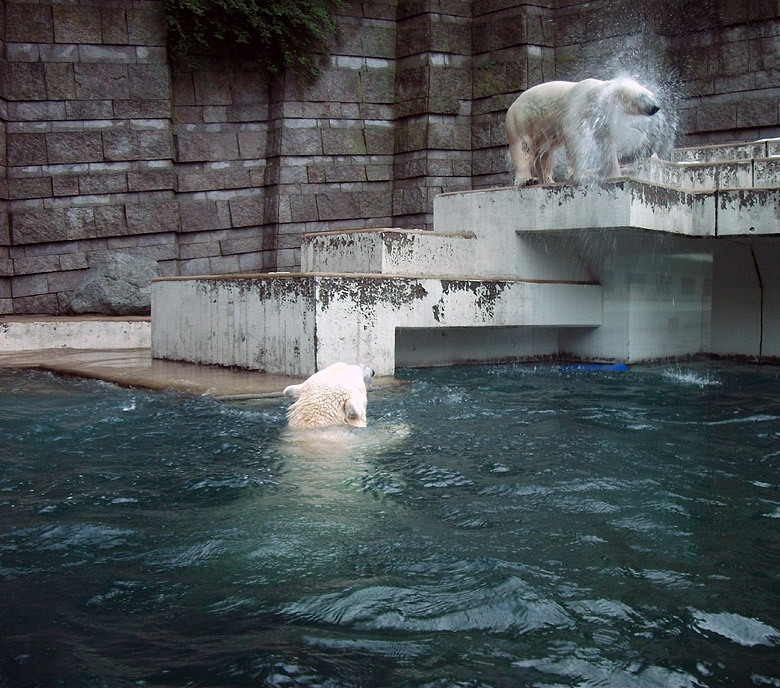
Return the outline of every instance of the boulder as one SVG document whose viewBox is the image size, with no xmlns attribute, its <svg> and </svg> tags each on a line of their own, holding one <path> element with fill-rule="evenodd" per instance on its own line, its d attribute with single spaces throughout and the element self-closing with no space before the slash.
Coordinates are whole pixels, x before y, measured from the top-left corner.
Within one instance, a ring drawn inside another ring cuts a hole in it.
<svg viewBox="0 0 780 688">
<path fill-rule="evenodd" d="M 104 314 L 117 316 L 138 315 L 149 315 L 151 308 L 151 280 L 158 276 L 158 267 L 156 261 L 123 253 L 112 253 L 96 259 L 84 281 L 70 294 L 67 310 L 74 314 Z"/>
</svg>

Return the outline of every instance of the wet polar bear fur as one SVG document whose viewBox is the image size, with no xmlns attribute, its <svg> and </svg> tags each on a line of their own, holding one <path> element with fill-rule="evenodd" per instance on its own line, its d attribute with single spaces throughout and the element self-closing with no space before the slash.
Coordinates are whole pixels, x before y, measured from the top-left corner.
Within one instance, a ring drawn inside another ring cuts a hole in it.
<svg viewBox="0 0 780 688">
<path fill-rule="evenodd" d="M 620 125 L 631 127 L 631 116 L 650 117 L 661 109 L 653 93 L 632 79 L 622 77 L 607 81 L 588 79 L 579 82 L 553 81 L 540 84 L 522 93 L 508 109 L 506 117 L 506 131 L 510 157 L 515 173 L 515 185 L 523 185 L 535 180 L 546 184 L 553 183 L 553 155 L 560 146 L 565 147 L 569 175 L 574 183 L 597 179 L 613 178 L 621 176 L 615 139 L 615 128 Z"/>
<path fill-rule="evenodd" d="M 367 392 L 373 379 L 373 371 L 367 366 L 337 362 L 314 374 L 302 383 L 286 387 L 283 392 L 285 396 L 292 396 L 298 398 L 287 410 L 288 425 L 292 428 L 305 429 L 338 426 L 366 427 Z"/>
</svg>

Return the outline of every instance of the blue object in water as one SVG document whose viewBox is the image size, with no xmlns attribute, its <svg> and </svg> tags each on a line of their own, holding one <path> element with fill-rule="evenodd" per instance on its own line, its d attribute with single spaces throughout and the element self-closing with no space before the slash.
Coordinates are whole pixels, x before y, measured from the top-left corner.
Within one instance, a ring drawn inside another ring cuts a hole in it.
<svg viewBox="0 0 780 688">
<path fill-rule="evenodd" d="M 621 363 L 616 363 L 614 364 L 582 364 L 565 366 L 565 369 L 570 370 L 593 371 L 613 371 L 624 372 L 628 370 L 628 365 Z"/>
</svg>

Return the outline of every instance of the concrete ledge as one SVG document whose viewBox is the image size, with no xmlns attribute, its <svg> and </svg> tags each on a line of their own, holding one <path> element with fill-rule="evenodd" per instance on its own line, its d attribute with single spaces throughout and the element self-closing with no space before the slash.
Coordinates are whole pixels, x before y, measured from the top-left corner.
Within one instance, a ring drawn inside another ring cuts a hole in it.
<svg viewBox="0 0 780 688">
<path fill-rule="evenodd" d="M 674 187 L 689 191 L 697 191 L 719 189 L 777 188 L 780 184 L 780 158 L 767 158 L 743 159 L 724 161 L 702 162 L 672 162 L 655 159 L 644 159 L 631 166 L 629 177 L 645 180 L 651 183 Z"/>
<path fill-rule="evenodd" d="M 475 232 L 480 240 L 489 232 L 493 234 L 521 231 L 528 232 L 559 230 L 631 228 L 694 236 L 714 236 L 716 224 L 715 192 L 692 192 L 624 177 L 588 186 L 577 186 L 565 184 L 447 193 L 434 198 L 435 228 Z"/>
<path fill-rule="evenodd" d="M 780 234 L 780 188 L 762 188 L 760 189 L 744 189 L 722 190 L 718 192 L 717 205 L 718 237 L 773 235 Z"/>
<path fill-rule="evenodd" d="M 697 191 L 730 188 L 743 188 L 755 186 L 754 179 L 754 163 L 753 159 L 712 162 L 672 162 L 655 159 L 644 159 L 634 164 L 631 169 L 630 177 L 661 185 L 674 187 L 689 191 Z"/>
<path fill-rule="evenodd" d="M 505 236 L 510 232 L 522 234 L 591 230 L 637 229 L 677 235 L 698 237 L 778 235 L 778 205 L 780 201 L 780 188 L 724 188 L 694 191 L 624 177 L 591 186 L 553 185 L 448 193 L 434 199 L 436 226 L 476 232 L 479 242 L 477 270 L 484 275 L 488 263 L 501 264 L 502 257 L 497 245 L 491 242 L 491 234 Z M 512 264 L 518 265 L 518 256 L 512 256 Z"/>
<path fill-rule="evenodd" d="M 763 158 L 776 155 L 778 139 L 773 138 L 744 143 L 726 143 L 680 148 L 676 148 L 673 152 L 673 161 L 678 162 L 703 162 Z"/>
<path fill-rule="evenodd" d="M 583 328 L 599 327 L 602 316 L 602 294 L 600 285 L 578 282 L 483 279 L 455 279 L 372 275 L 291 274 L 187 278 L 161 278 L 152 283 L 152 308 L 154 324 L 151 349 L 156 358 L 239 367 L 289 375 L 307 376 L 338 360 L 368 363 L 378 375 L 393 375 L 395 366 L 395 333 L 398 328 L 481 328 L 512 327 Z"/>
<path fill-rule="evenodd" d="M 0 353 L 0 368 L 17 368 L 43 370 L 65 376 L 102 380 L 125 387 L 180 391 L 185 393 L 211 396 L 223 399 L 268 397 L 281 396 L 285 386 L 301 381 L 297 378 L 263 374 L 258 372 L 174 362 L 153 360 L 149 349 L 99 350 L 80 350 L 63 348 L 54 350 Z"/>
<path fill-rule="evenodd" d="M 0 319 L 0 352 L 10 352 L 66 348 L 81 349 L 138 349 L 149 348 L 151 344 L 151 317 L 101 317 L 7 316 Z"/>
</svg>

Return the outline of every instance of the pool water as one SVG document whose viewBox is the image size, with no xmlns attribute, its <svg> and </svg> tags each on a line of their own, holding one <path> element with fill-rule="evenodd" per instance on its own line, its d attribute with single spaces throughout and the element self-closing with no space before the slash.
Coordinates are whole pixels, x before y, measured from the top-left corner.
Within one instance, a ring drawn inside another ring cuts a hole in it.
<svg viewBox="0 0 780 688">
<path fill-rule="evenodd" d="M 400 372 L 411 384 L 369 393 L 369 428 L 349 434 L 344 452 L 312 457 L 292 446 L 284 431 L 285 400 L 224 404 L 210 398 L 124 389 L 100 382 L 65 380 L 39 373 L 0 370 L 0 686 L 475 686 L 780 686 L 780 368 L 686 362 L 596 374 L 552 365 L 460 367 Z"/>
</svg>

